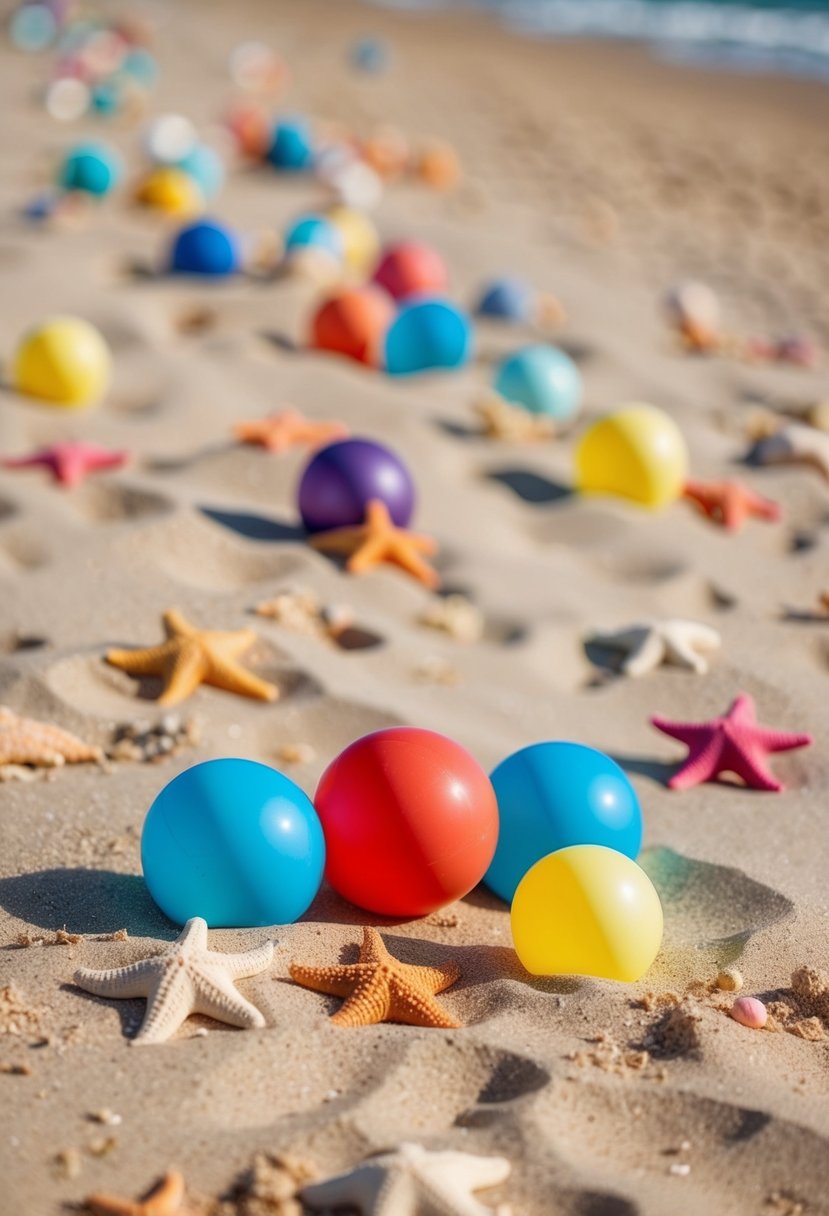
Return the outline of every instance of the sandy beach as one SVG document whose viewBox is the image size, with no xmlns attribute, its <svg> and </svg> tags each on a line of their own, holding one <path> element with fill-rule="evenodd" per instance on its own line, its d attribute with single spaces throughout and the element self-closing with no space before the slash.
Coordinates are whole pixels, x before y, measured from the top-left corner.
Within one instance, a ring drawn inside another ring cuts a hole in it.
<svg viewBox="0 0 829 1216">
<path fill-rule="evenodd" d="M 663 1216 L 664 1212 L 783 1216 L 829 1214 L 829 1019 L 791 988 L 797 968 L 828 969 L 825 807 L 829 776 L 827 696 L 829 489 L 817 468 L 746 466 L 749 421 L 759 408 L 779 413 L 829 398 L 826 371 L 681 352 L 659 307 L 675 280 L 701 278 L 718 293 L 730 333 L 802 333 L 829 343 L 829 89 L 818 83 L 669 66 L 632 47 L 526 42 L 475 16 L 393 13 L 348 2 L 178 0 L 157 42 L 162 74 L 150 112 L 180 111 L 229 153 L 220 117 L 233 96 L 227 52 L 246 37 L 268 40 L 292 65 L 293 87 L 277 108 L 365 135 L 389 122 L 416 140 L 440 137 L 456 148 L 464 174 L 447 194 L 408 181 L 390 185 L 373 217 L 384 241 L 416 236 L 445 256 L 454 299 L 468 308 L 489 276 L 515 273 L 560 300 L 567 315 L 552 339 L 575 358 L 585 379 L 585 412 L 572 432 L 545 443 L 502 443 L 482 436 L 474 409 L 499 357 L 538 332 L 479 323 L 475 359 L 460 372 L 398 379 L 307 348 L 319 284 L 243 275 L 212 285 L 160 273 L 171 226 L 131 205 L 142 125 L 120 120 L 54 124 L 38 100 L 45 60 L 0 49 L 0 357 L 5 366 L 22 332 L 48 313 L 69 312 L 97 324 L 114 354 L 114 382 L 100 408 L 81 414 L 51 410 L 0 388 L 0 453 L 7 456 L 73 436 L 130 452 L 129 463 L 67 492 L 40 471 L 0 470 L 0 704 L 106 747 L 119 723 L 159 721 L 156 692 L 103 662 L 109 647 L 153 646 L 170 607 L 202 628 L 257 630 L 246 665 L 281 688 L 273 706 L 203 687 L 176 712 L 197 727 L 197 740 L 160 762 L 68 766 L 0 786 L 0 1213 L 51 1216 L 99 1191 L 137 1198 L 172 1166 L 183 1171 L 193 1212 L 260 1216 L 301 1210 L 245 1193 L 256 1154 L 285 1154 L 322 1179 L 402 1141 L 510 1159 L 511 1178 L 478 1199 L 513 1216 Z M 211 948 L 238 952 L 274 940 L 274 965 L 239 988 L 265 1014 L 266 1029 L 242 1031 L 192 1017 L 170 1044 L 131 1048 L 144 1003 L 95 999 L 71 983 L 76 967 L 116 968 L 155 952 L 179 932 L 153 904 L 140 873 L 140 826 L 153 797 L 178 771 L 205 758 L 236 755 L 280 766 L 311 795 L 329 760 L 360 734 L 401 723 L 441 731 L 468 748 L 488 772 L 513 750 L 540 739 L 576 739 L 612 755 L 629 774 L 643 805 L 646 865 L 663 897 L 666 939 L 655 965 L 640 983 L 529 977 L 513 953 L 507 907 L 482 887 L 437 915 L 404 923 L 374 919 L 325 888 L 296 925 L 210 932 Z M 295 498 L 307 451 L 273 454 L 234 441 L 233 424 L 288 406 L 385 442 L 405 457 L 418 486 L 417 529 L 437 538 L 442 591 L 463 594 L 484 614 L 483 638 L 465 644 L 419 623 L 435 595 L 389 566 L 355 578 L 306 543 Z M 782 506 L 782 519 L 729 534 L 680 501 L 660 512 L 572 493 L 574 443 L 590 420 L 627 401 L 653 402 L 681 425 L 696 479 L 737 477 Z M 337 1002 L 290 982 L 288 964 L 354 961 L 364 923 L 380 925 L 391 952 L 408 963 L 459 963 L 463 978 L 440 998 L 463 1029 L 328 1026 Z M 727 780 L 676 793 L 665 787 L 684 750 L 647 724 L 652 714 L 698 723 L 723 712 L 740 691 L 753 695 L 761 723 L 814 735 L 814 745 L 773 758 L 785 792 L 764 794 Z M 614 675 L 584 646 L 587 635 L 655 617 L 707 622 L 723 637 L 706 676 L 664 665 L 640 680 Z M 118 192 L 63 225 L 27 225 L 20 210 L 50 176 L 62 150 L 85 135 L 117 145 L 129 168 Z M 255 242 L 328 200 L 318 181 L 232 164 L 213 211 Z M 256 604 L 299 590 L 351 610 L 358 643 L 350 648 L 254 614 Z M 726 1016 L 731 1000 L 712 983 L 727 964 L 778 1013 L 770 1029 L 753 1032 Z M 348 65 L 348 45 L 367 31 L 389 43 L 390 70 L 371 77 Z M 299 764 L 279 759 L 299 744 Z"/>
</svg>

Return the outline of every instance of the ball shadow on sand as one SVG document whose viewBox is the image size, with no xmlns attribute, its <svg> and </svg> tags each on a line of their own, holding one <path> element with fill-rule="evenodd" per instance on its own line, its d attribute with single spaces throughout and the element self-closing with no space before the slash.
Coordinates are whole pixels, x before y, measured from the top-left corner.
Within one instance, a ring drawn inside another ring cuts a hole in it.
<svg viewBox="0 0 829 1216">
<path fill-rule="evenodd" d="M 86 868 L 55 868 L 0 879 L 0 905 L 12 916 L 51 932 L 65 927 L 68 931 L 84 934 L 106 934 L 125 928 L 131 936 L 145 936 L 174 941 L 180 930 L 164 916 L 153 901 L 141 876 Z"/>
<path fill-rule="evenodd" d="M 573 494 L 572 488 L 529 469 L 508 467 L 501 469 L 488 470 L 485 475 L 488 480 L 503 485 L 523 501 L 534 506 L 539 506 L 562 502 L 571 498 Z"/>
<path fill-rule="evenodd" d="M 200 505 L 198 509 L 202 515 L 239 536 L 249 540 L 272 542 L 303 542 L 306 538 L 306 533 L 302 526 L 247 512 L 240 512 Z"/>
</svg>

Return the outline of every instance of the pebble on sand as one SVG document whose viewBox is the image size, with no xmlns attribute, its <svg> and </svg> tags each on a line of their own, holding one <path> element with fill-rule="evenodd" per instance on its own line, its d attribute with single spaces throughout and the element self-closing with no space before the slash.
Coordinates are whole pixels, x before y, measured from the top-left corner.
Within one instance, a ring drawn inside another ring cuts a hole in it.
<svg viewBox="0 0 829 1216">
<path fill-rule="evenodd" d="M 757 998 L 751 997 L 737 997 L 731 1009 L 731 1017 L 743 1026 L 753 1029 L 762 1029 L 767 1025 L 768 1013 L 765 1004 Z"/>
</svg>

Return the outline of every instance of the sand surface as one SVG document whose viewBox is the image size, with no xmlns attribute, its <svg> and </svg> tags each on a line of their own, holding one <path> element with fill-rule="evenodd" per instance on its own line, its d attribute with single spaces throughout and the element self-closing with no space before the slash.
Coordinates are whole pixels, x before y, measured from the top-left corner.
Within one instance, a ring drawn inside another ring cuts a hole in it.
<svg viewBox="0 0 829 1216">
<path fill-rule="evenodd" d="M 0 987 L 13 982 L 27 1015 L 2 1012 L 0 1063 L 31 1071 L 0 1076 L 0 1211 L 57 1213 L 96 1189 L 135 1197 L 173 1164 L 205 1205 L 229 1191 L 259 1151 L 291 1152 L 324 1176 L 400 1139 L 511 1158 L 511 1182 L 480 1197 L 523 1216 L 722 1212 L 756 1215 L 829 1212 L 829 1023 L 816 1022 L 816 1040 L 738 1027 L 705 987 L 725 962 L 738 965 L 751 995 L 788 989 L 794 967 L 826 965 L 827 623 L 811 614 L 827 588 L 829 492 L 815 470 L 740 468 L 746 419 L 759 400 L 776 408 L 829 395 L 825 374 L 678 353 L 656 309 L 662 290 L 678 276 L 703 276 L 720 292 L 731 329 L 743 333 L 798 329 L 829 338 L 828 91 L 807 83 L 709 74 L 656 64 L 634 50 L 530 45 L 472 19 L 390 15 L 341 3 L 194 3 L 178 3 L 160 44 L 163 75 L 153 106 L 186 111 L 209 134 L 230 94 L 225 54 L 242 37 L 265 36 L 290 59 L 296 80 L 287 105 L 365 132 L 384 121 L 456 144 L 466 179 L 452 196 L 409 185 L 389 189 L 375 217 L 384 238 L 418 235 L 444 252 L 461 302 L 490 274 L 515 271 L 563 300 L 568 318 L 558 337 L 584 370 L 588 418 L 627 400 L 652 400 L 682 424 L 697 478 L 739 475 L 784 506 L 784 520 L 728 536 L 680 504 L 660 514 L 571 496 L 573 440 L 507 446 L 481 438 L 471 407 L 499 354 L 532 334 L 480 327 L 476 362 L 461 374 L 399 382 L 302 348 L 317 289 L 310 282 L 269 283 L 243 278 L 215 287 L 125 272 L 127 264 L 158 265 L 167 231 L 117 197 L 68 230 L 28 228 L 16 215 L 76 133 L 52 125 L 35 99 L 44 64 L 1 52 L 4 123 L 0 132 L 0 351 L 47 311 L 72 311 L 99 324 L 116 355 L 115 384 L 100 410 L 66 417 L 0 391 L 0 451 L 13 454 L 73 434 L 132 452 L 130 465 L 67 494 L 38 472 L 0 474 L 0 701 L 103 744 L 115 722 L 157 719 L 157 706 L 101 658 L 110 645 L 151 645 L 170 606 L 209 628 L 257 627 L 251 665 L 284 689 L 275 707 L 202 688 L 184 710 L 201 722 L 202 744 L 160 764 L 67 768 L 46 781 L 0 783 Z M 143 1003 L 97 1001 L 71 986 L 75 966 L 116 966 L 148 954 L 177 933 L 152 904 L 140 876 L 139 830 L 150 800 L 177 771 L 201 757 L 239 755 L 276 763 L 281 746 L 310 743 L 315 758 L 288 770 L 309 793 L 329 759 L 360 733 L 402 722 L 447 732 L 489 768 L 517 747 L 548 737 L 574 738 L 606 750 L 627 768 L 643 802 L 648 858 L 666 900 L 666 947 L 641 984 L 529 979 L 512 953 L 507 910 L 482 889 L 433 919 L 387 926 L 386 942 L 405 961 L 458 961 L 465 975 L 443 1000 L 467 1028 L 443 1032 L 388 1025 L 352 1032 L 326 1024 L 337 1003 L 286 982 L 289 961 L 333 962 L 353 952 L 366 916 L 325 890 L 298 925 L 210 934 L 216 949 L 244 949 L 274 937 L 274 968 L 239 985 L 267 1016 L 267 1030 L 240 1032 L 195 1019 L 167 1046 L 131 1049 Z M 354 580 L 304 544 L 294 501 L 303 452 L 278 457 L 233 443 L 232 424 L 287 404 L 385 440 L 406 456 L 419 487 L 418 527 L 438 537 L 443 584 L 472 598 L 488 621 L 483 641 L 465 646 L 418 625 L 430 594 L 389 568 Z M 723 711 L 741 689 L 754 695 L 762 722 L 815 734 L 815 746 L 774 759 L 787 793 L 762 795 L 725 783 L 672 794 L 664 785 L 683 749 L 647 726 L 650 713 L 699 721 Z M 612 679 L 584 653 L 584 634 L 656 615 L 706 620 L 722 632 L 723 649 L 705 678 L 666 666 L 642 680 Z M 215 210 L 252 237 L 323 201 L 314 181 L 236 170 Z M 349 651 L 250 615 L 257 602 L 298 587 L 353 609 L 355 622 L 381 644 Z M 366 29 L 387 35 L 394 68 L 377 79 L 354 74 L 345 58 L 350 40 Z M 204 332 L 181 334 L 175 319 L 197 305 L 215 314 Z M 137 166 L 137 130 L 116 124 L 104 131 Z M 19 934 L 50 940 L 62 927 L 84 940 L 19 948 Z M 112 1129 L 89 1121 L 103 1108 L 122 1116 Z M 126 927 L 128 941 L 95 940 Z"/>
</svg>

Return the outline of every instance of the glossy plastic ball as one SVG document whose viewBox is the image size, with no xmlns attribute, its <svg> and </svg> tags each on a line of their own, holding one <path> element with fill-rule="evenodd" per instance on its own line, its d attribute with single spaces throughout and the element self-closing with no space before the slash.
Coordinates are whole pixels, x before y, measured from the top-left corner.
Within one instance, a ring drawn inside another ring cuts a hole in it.
<svg viewBox="0 0 829 1216">
<path fill-rule="evenodd" d="M 296 172 L 311 169 L 314 161 L 314 144 L 309 124 L 302 118 L 282 119 L 275 128 L 267 154 L 268 159 L 273 166 L 280 170 Z"/>
<path fill-rule="evenodd" d="M 242 101 L 234 104 L 226 114 L 224 121 L 242 155 L 260 161 L 266 157 L 272 138 L 271 124 L 267 113 L 263 107 L 252 101 Z"/>
<path fill-rule="evenodd" d="M 618 410 L 593 424 L 583 436 L 576 450 L 576 483 L 580 492 L 618 496 L 650 508 L 659 508 L 677 499 L 681 494 L 688 475 L 688 453 L 684 438 L 678 426 L 666 413 L 650 405 L 636 404 Z"/>
<path fill-rule="evenodd" d="M 385 335 L 394 317 L 394 304 L 386 294 L 372 285 L 342 290 L 331 296 L 320 305 L 312 320 L 311 343 L 313 348 L 337 353 L 366 364 L 376 365 Z"/>
<path fill-rule="evenodd" d="M 515 894 L 511 911 L 511 928 L 516 952 L 526 970 L 535 975 L 582 975 L 634 983 L 648 971 L 660 949 L 663 930 L 663 914 L 659 897 L 647 873 L 627 856 L 604 846 L 585 844 L 559 850 L 538 861 L 523 878 Z"/>
<path fill-rule="evenodd" d="M 590 747 L 564 740 L 535 743 L 510 755 L 490 774 L 499 809 L 499 836 L 494 858 L 485 878 L 486 885 L 506 902 L 511 901 L 522 878 L 539 859 L 556 850 L 578 844 L 606 845 L 635 859 L 641 849 L 642 819 L 638 797 L 625 773 L 613 759 Z"/>
<path fill-rule="evenodd" d="M 98 330 L 84 319 L 66 316 L 48 319 L 25 334 L 15 351 L 11 369 L 11 379 L 17 391 L 57 406 L 72 408 L 85 406 L 99 399 L 107 389 L 111 374 L 111 357 L 107 344 Z"/>
<path fill-rule="evenodd" d="M 379 251 L 379 239 L 376 228 L 364 211 L 344 205 L 337 205 L 328 209 L 325 214 L 327 218 L 339 232 L 342 240 L 346 267 L 355 275 L 362 276 L 370 274 L 376 263 Z"/>
<path fill-rule="evenodd" d="M 582 380 L 577 366 L 566 353 L 548 344 L 540 343 L 523 347 L 502 361 L 497 370 L 494 385 L 496 392 L 508 402 L 522 407 L 532 413 L 545 415 L 559 421 L 569 421 L 578 413 L 582 398 Z"/>
<path fill-rule="evenodd" d="M 387 248 L 384 252 L 373 276 L 373 280 L 399 302 L 411 296 L 442 293 L 448 286 L 448 274 L 444 261 L 436 251 L 426 244 L 414 241 L 404 241 Z"/>
<path fill-rule="evenodd" d="M 308 909 L 320 886 L 325 860 L 325 847 L 321 824 L 310 800 L 294 782 L 267 765 L 236 758 L 210 760 L 193 766 L 172 779 L 155 798 L 144 821 L 141 842 L 141 859 L 145 881 L 152 897 L 167 917 L 180 925 L 193 916 L 202 916 L 210 927 L 246 927 L 292 923 Z"/>
<path fill-rule="evenodd" d="M 197 132 L 190 119 L 180 114 L 168 113 L 157 116 L 146 127 L 143 140 L 144 149 L 150 160 L 160 164 L 176 164 L 194 148 L 197 142 Z"/>
<path fill-rule="evenodd" d="M 311 533 L 360 524 L 364 521 L 367 505 L 372 500 L 380 500 L 385 503 L 395 524 L 406 528 L 414 512 L 415 496 L 414 485 L 409 471 L 397 455 L 379 443 L 364 438 L 348 438 L 331 443 L 313 455 L 302 476 L 298 493 L 299 508 L 306 530 Z"/>
<path fill-rule="evenodd" d="M 429 730 L 402 727 L 377 731 L 356 741 L 331 763 L 321 779 L 314 799 L 326 839 L 326 878 L 338 893 L 358 906 L 385 916 L 420 917 L 467 894 L 480 880 L 492 856 L 497 834 L 497 811 L 494 794 L 486 774 L 468 752 L 452 740 Z"/>
<path fill-rule="evenodd" d="M 516 323 L 525 323 L 531 320 L 534 306 L 534 292 L 523 280 L 512 278 L 498 278 L 485 285 L 478 300 L 475 310 L 477 314 L 490 318 Z"/>
<path fill-rule="evenodd" d="M 230 228 L 214 220 L 201 220 L 182 229 L 177 235 L 172 246 L 169 262 L 170 270 L 177 273 L 214 277 L 225 277 L 238 272 L 241 264 L 241 249 L 237 236 Z"/>
<path fill-rule="evenodd" d="M 429 371 L 456 369 L 465 365 L 471 357 L 473 344 L 472 330 L 468 317 L 449 301 L 433 298 L 421 298 L 405 303 L 387 331 L 384 346 L 384 362 L 387 373 L 391 375 L 406 375 Z"/>
<path fill-rule="evenodd" d="M 42 51 L 51 44 L 57 34 L 58 24 L 53 13 L 46 4 L 34 3 L 25 3 L 18 6 L 11 16 L 9 23 L 9 38 L 16 49 L 32 53 Z"/>
<path fill-rule="evenodd" d="M 195 182 L 204 198 L 210 200 L 218 194 L 224 184 L 225 172 L 223 159 L 216 150 L 207 144 L 199 143 L 192 147 L 188 153 L 176 162 L 176 167 L 185 173 Z"/>
<path fill-rule="evenodd" d="M 179 168 L 168 166 L 160 166 L 152 169 L 140 183 L 136 191 L 136 201 L 142 205 L 160 212 L 165 215 L 181 219 L 194 217 L 204 210 L 204 198 L 196 182 L 186 173 Z"/>
<path fill-rule="evenodd" d="M 78 191 L 99 197 L 106 195 L 117 185 L 121 174 L 120 160 L 117 155 L 103 144 L 90 142 L 78 145 L 66 155 L 59 172 L 58 184 L 67 191 Z"/>
<path fill-rule="evenodd" d="M 323 216 L 315 215 L 306 215 L 289 225 L 284 238 L 284 247 L 286 256 L 290 257 L 292 253 L 310 249 L 320 250 L 341 262 L 344 256 L 344 243 L 340 232 L 332 222 Z"/>
</svg>

